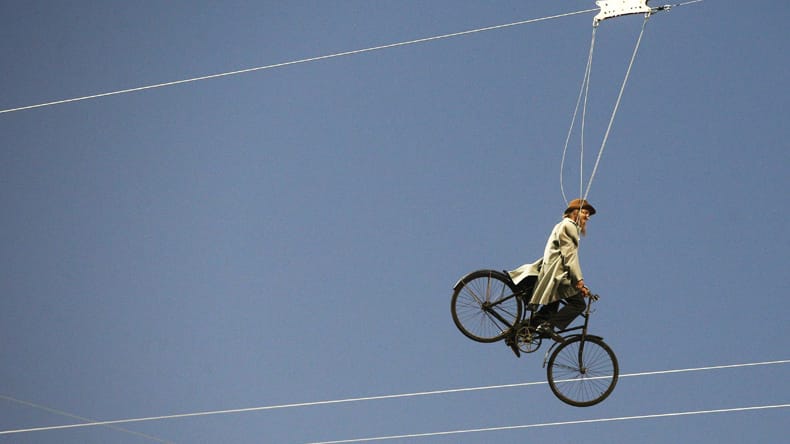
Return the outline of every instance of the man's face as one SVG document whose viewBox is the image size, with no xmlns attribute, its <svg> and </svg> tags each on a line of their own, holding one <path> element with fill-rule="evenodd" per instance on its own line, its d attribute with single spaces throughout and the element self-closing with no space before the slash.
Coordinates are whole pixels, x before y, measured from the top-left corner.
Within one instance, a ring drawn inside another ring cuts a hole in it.
<svg viewBox="0 0 790 444">
<path fill-rule="evenodd" d="M 586 224 L 590 217 L 591 216 L 589 210 L 585 209 L 578 210 L 577 221 L 582 231 L 586 231 Z"/>
</svg>

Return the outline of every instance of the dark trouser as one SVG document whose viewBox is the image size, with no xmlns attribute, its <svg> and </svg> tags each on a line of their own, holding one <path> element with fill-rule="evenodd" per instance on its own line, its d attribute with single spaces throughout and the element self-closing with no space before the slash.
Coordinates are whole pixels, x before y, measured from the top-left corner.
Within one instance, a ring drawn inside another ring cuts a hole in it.
<svg viewBox="0 0 790 444">
<path fill-rule="evenodd" d="M 545 305 L 535 314 L 536 326 L 545 321 L 550 322 L 557 330 L 562 330 L 568 327 L 572 321 L 584 311 L 586 307 L 586 303 L 582 294 L 579 293 L 575 295 L 556 302 Z M 560 309 L 561 302 L 564 302 L 565 305 Z"/>
</svg>

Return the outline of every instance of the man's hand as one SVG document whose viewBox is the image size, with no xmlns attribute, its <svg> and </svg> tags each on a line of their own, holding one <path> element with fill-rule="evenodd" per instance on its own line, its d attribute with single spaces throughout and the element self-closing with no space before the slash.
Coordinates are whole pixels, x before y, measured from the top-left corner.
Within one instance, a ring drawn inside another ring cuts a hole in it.
<svg viewBox="0 0 790 444">
<path fill-rule="evenodd" d="M 587 297 L 590 296 L 590 292 L 589 288 L 585 285 L 583 280 L 581 280 L 577 282 L 576 287 L 578 289 L 582 292 L 583 296 Z"/>
</svg>

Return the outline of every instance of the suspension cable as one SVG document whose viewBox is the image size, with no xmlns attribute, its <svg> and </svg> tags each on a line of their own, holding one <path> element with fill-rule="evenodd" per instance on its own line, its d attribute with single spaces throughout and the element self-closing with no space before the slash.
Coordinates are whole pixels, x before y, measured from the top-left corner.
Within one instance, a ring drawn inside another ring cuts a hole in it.
<svg viewBox="0 0 790 444">
<path fill-rule="evenodd" d="M 652 13 L 647 13 L 645 17 L 624 78 L 622 83 L 606 130 L 592 171 L 585 190 L 584 185 L 584 136 L 586 115 L 593 57 L 597 24 L 593 26 L 589 55 L 580 91 L 573 114 L 563 150 L 560 171 L 560 186 L 562 196 L 567 206 L 568 200 L 564 188 L 564 165 L 568 147 L 578 113 L 579 107 L 583 100 L 580 130 L 580 139 L 579 196 L 586 201 L 596 174 L 620 104 L 645 31 L 646 25 Z"/>
<path fill-rule="evenodd" d="M 587 93 L 589 89 L 589 79 L 591 71 L 591 67 L 595 43 L 595 38 L 597 27 L 593 27 L 591 40 L 586 69 L 585 72 L 568 132 L 566 138 L 563 150 L 560 171 L 560 186 L 562 195 L 567 206 L 568 201 L 564 189 L 563 176 L 565 160 L 569 143 L 575 123 L 580 105 L 584 95 L 584 105 L 586 110 L 587 98 Z M 580 196 L 582 192 L 583 177 L 580 172 Z M 581 125 L 583 132 L 584 124 L 584 112 Z M 583 133 L 582 131 L 582 159 L 583 157 Z"/>
<path fill-rule="evenodd" d="M 232 409 L 186 413 L 167 415 L 72 424 L 38 427 L 10 430 L 0 430 L 0 436 L 4 435 L 34 432 L 101 426 L 112 424 L 118 424 L 155 421 L 186 418 L 244 413 L 304 407 L 354 403 L 367 401 L 396 399 L 472 392 L 499 389 L 544 385 L 549 383 L 545 381 L 536 381 L 490 386 L 471 387 L 385 395 L 297 403 Z M 790 364 L 790 359 L 781 360 L 721 365 L 691 368 L 651 371 L 618 375 L 621 378 L 650 376 L 664 374 L 672 374 L 742 368 L 773 365 Z"/>
<path fill-rule="evenodd" d="M 404 46 L 429 42 L 437 40 L 457 37 L 471 34 L 507 28 L 593 12 L 598 10 L 594 8 L 514 22 L 429 37 L 365 48 L 318 56 L 261 66 L 214 74 L 138 87 L 72 98 L 1 110 L 0 114 L 8 113 L 81 101 L 159 88 L 194 82 L 247 73 L 328 59 L 354 55 Z"/>
<path fill-rule="evenodd" d="M 790 404 L 777 404 L 773 405 L 747 406 L 740 407 L 690 411 L 650 414 L 592 419 L 575 420 L 519 425 L 481 428 L 420 433 L 372 437 L 329 441 L 313 442 L 308 444 L 340 444 L 390 440 L 399 439 L 409 439 L 425 437 L 453 435 L 497 431 L 516 430 L 523 429 L 597 423 L 675 417 L 709 414 L 715 414 L 739 412 L 760 411 L 774 409 L 789 408 Z"/>
<path fill-rule="evenodd" d="M 61 410 L 28 401 L 15 398 L 5 395 L 0 394 L 0 399 L 48 412 L 53 414 L 67 417 L 88 423 L 96 421 L 93 419 L 77 415 Z M 119 432 L 137 436 L 150 440 L 166 444 L 174 444 L 173 442 L 155 436 L 132 430 L 127 429 L 116 425 L 109 424 L 103 426 Z"/>
<path fill-rule="evenodd" d="M 651 14 L 647 13 L 645 16 L 638 39 L 635 46 L 623 81 L 612 113 L 603 139 L 585 192 L 582 198 L 586 200 L 588 196 L 602 157 L 616 115 L 628 80 L 637 54 L 639 49 L 646 26 Z"/>
<path fill-rule="evenodd" d="M 584 193 L 579 192 L 583 200 L 587 199 L 613 125 L 614 120 L 616 115 L 637 54 L 642 40 L 647 23 L 653 13 L 661 11 L 668 11 L 674 7 L 679 7 L 701 2 L 704 0 L 691 0 L 674 4 L 669 4 L 653 8 L 650 12 L 645 14 L 643 23 L 624 78 L 603 139 L 592 171 Z M 584 117 L 586 109 L 582 111 L 581 148 L 580 177 L 583 177 L 584 127 Z M 563 152 L 563 160 L 560 164 L 564 164 L 565 153 L 573 126 L 572 122 Z M 568 201 L 565 195 L 562 180 L 562 171 L 563 166 L 561 166 L 561 191 L 567 206 Z M 586 87 L 589 88 L 589 72 L 585 72 Z M 591 68 L 589 59 L 587 70 Z M 584 180 L 580 179 L 580 189 Z M 577 111 L 574 111 L 574 122 Z M 590 60 L 592 56 L 592 49 L 591 47 Z M 595 31 L 597 24 L 593 26 Z M 584 106 L 586 107 L 586 95 Z"/>
</svg>

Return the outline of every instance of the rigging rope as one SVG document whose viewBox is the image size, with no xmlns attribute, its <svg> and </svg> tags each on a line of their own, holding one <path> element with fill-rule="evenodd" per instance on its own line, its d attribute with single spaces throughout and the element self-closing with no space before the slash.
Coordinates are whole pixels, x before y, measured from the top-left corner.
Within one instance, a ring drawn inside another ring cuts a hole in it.
<svg viewBox="0 0 790 444">
<path fill-rule="evenodd" d="M 533 428 L 610 422 L 632 420 L 663 418 L 708 414 L 740 412 L 786 408 L 790 407 L 790 404 L 778 404 L 774 405 L 751 406 L 705 410 L 663 413 L 616 417 L 565 421 L 520 425 L 482 428 L 435 432 L 385 436 L 329 441 L 313 442 L 308 444 L 330 444 L 353 443 L 399 439 L 452 435 L 496 431 L 500 431 Z"/>
<path fill-rule="evenodd" d="M 674 7 L 679 7 L 701 2 L 704 0 L 691 0 L 683 2 L 656 7 L 646 14 L 632 55 L 611 116 L 585 191 L 583 193 L 584 134 L 587 103 L 587 96 L 589 89 L 592 59 L 597 25 L 594 23 L 587 65 L 581 88 L 563 150 L 560 170 L 560 186 L 563 199 L 567 205 L 569 201 L 565 193 L 563 176 L 565 159 L 569 142 L 577 116 L 580 102 L 584 94 L 580 134 L 580 191 L 579 196 L 586 200 L 589 194 L 591 186 L 596 174 L 617 112 L 639 48 L 648 21 L 652 14 L 659 11 L 667 11 Z"/>
<path fill-rule="evenodd" d="M 631 57 L 629 65 L 624 78 L 611 116 L 595 163 L 583 197 L 586 200 L 596 173 L 606 145 L 617 112 L 638 51 L 648 21 L 651 15 L 646 13 L 638 39 Z"/>
<path fill-rule="evenodd" d="M 23 400 L 0 394 L 0 399 L 34 408 L 58 415 L 86 422 L 93 422 L 96 420 L 77 415 L 61 410 L 34 403 L 29 401 Z M 151 435 L 109 424 L 104 426 L 110 429 L 120 432 L 145 438 L 149 440 L 167 444 L 175 444 L 171 441 L 165 440 Z"/>
<path fill-rule="evenodd" d="M 652 14 L 648 13 L 645 17 L 624 78 L 622 83 L 606 130 L 591 174 L 585 192 L 583 175 L 584 157 L 584 135 L 587 104 L 597 25 L 593 26 L 591 41 L 587 64 L 581 88 L 563 150 L 560 170 L 560 186 L 563 199 L 567 205 L 568 201 L 564 188 L 564 168 L 566 153 L 578 112 L 579 106 L 583 99 L 582 115 L 580 129 L 580 166 L 579 170 L 580 180 L 579 198 L 587 199 L 607 142 L 633 66 L 643 37 L 647 22 Z"/>
<path fill-rule="evenodd" d="M 383 45 L 296 60 L 227 72 L 173 81 L 91 95 L 1 110 L 0 114 L 8 113 L 81 101 L 165 87 L 194 82 L 270 69 L 311 62 L 340 57 L 360 54 L 364 53 L 444 39 L 462 36 L 482 32 L 496 30 L 550 20 L 598 11 L 594 8 L 537 18 L 463 31 Z"/>
<path fill-rule="evenodd" d="M 598 8 L 593 8 L 549 16 L 463 31 L 396 43 L 308 58 L 250 68 L 191 78 L 108 92 L 18 107 L 0 110 L 0 114 L 9 113 L 69 103 L 117 95 L 176 85 L 247 73 L 257 71 L 316 61 L 398 47 L 455 37 L 476 33 L 522 25 L 587 13 L 598 11 Z M 702 0 L 691 0 L 671 5 L 667 5 L 656 8 L 655 10 L 668 10 L 673 7 L 683 6 L 704 1 Z"/>
<path fill-rule="evenodd" d="M 573 114 L 570 126 L 566 138 L 563 150 L 560 169 L 560 186 L 562 195 L 567 206 L 568 200 L 564 191 L 563 177 L 564 165 L 568 147 L 582 99 L 584 96 L 584 108 L 586 112 L 587 97 L 587 93 L 589 89 L 589 78 L 591 71 L 591 67 L 595 43 L 595 38 L 597 27 L 593 27 L 588 59 L 586 68 L 579 94 Z M 581 127 L 582 127 L 581 142 L 581 156 L 583 160 L 583 143 L 584 139 L 583 132 L 585 118 L 583 113 Z M 580 196 L 582 193 L 583 175 L 580 170 Z"/>
<path fill-rule="evenodd" d="M 321 401 L 306 402 L 278 405 L 242 408 L 199 412 L 147 417 L 62 425 L 10 430 L 0 430 L 0 436 L 4 435 L 44 431 L 100 426 L 115 424 L 164 420 L 229 414 L 233 414 L 301 407 L 340 404 L 379 400 L 417 397 L 488 390 L 532 386 L 549 384 L 541 380 L 540 382 L 529 382 L 500 385 L 439 390 L 399 394 L 395 394 Z M 790 363 L 790 359 L 781 360 L 712 366 L 692 368 L 652 371 L 618 375 L 621 378 L 650 376 L 664 374 L 671 374 L 718 370 L 784 364 Z"/>
</svg>

